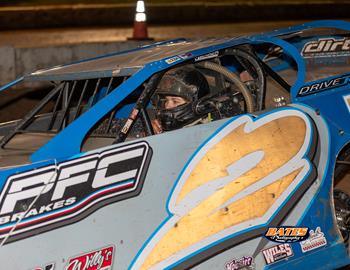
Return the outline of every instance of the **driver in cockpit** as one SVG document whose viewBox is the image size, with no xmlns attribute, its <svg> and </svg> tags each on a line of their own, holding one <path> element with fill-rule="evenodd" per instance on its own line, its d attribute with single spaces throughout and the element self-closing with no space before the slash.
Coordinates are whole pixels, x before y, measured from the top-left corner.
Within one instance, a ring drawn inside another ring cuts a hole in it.
<svg viewBox="0 0 350 270">
<path fill-rule="evenodd" d="M 201 112 L 198 108 L 201 100 L 209 95 L 210 92 L 209 85 L 204 75 L 193 66 L 191 65 L 173 69 L 165 73 L 160 82 L 154 94 L 153 101 L 156 111 L 156 118 L 152 123 L 155 133 L 160 133 L 164 131 L 168 131 L 180 128 L 210 121 L 210 112 Z"/>
<path fill-rule="evenodd" d="M 216 94 L 211 94 L 209 84 L 205 76 L 193 65 L 187 65 L 181 67 L 175 68 L 165 73 L 160 81 L 153 97 L 153 103 L 156 113 L 156 117 L 152 122 L 153 129 L 156 134 L 202 123 L 207 123 L 211 121 L 243 113 L 239 104 L 239 97 L 234 95 L 232 89 L 225 89 Z M 251 79 L 250 75 L 242 72 L 240 76 L 243 82 Z"/>
</svg>

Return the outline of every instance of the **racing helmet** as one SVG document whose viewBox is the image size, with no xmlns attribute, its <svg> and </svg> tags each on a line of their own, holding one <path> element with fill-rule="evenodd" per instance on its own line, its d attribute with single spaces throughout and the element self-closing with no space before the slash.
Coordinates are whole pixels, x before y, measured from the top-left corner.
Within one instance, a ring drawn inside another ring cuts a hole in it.
<svg viewBox="0 0 350 270">
<path fill-rule="evenodd" d="M 160 120 L 163 130 L 167 131 L 183 127 L 197 120 L 202 117 L 196 110 L 196 106 L 202 97 L 203 98 L 210 93 L 209 85 L 204 75 L 193 66 L 189 65 L 169 70 L 163 76 L 158 85 L 154 95 L 154 104 L 156 108 L 156 117 Z M 172 108 L 166 108 L 165 103 L 167 96 L 176 96 L 184 99 L 185 103 Z"/>
</svg>

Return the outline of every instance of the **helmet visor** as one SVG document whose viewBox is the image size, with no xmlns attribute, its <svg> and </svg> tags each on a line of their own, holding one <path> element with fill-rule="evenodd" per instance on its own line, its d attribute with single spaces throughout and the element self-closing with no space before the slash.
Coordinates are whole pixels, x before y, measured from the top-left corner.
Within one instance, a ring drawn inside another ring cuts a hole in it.
<svg viewBox="0 0 350 270">
<path fill-rule="evenodd" d="M 162 95 L 177 96 L 182 97 L 189 100 L 191 99 L 191 94 L 193 94 L 193 87 L 195 87 L 196 86 L 186 84 L 182 81 L 175 77 L 174 76 L 164 75 L 160 82 L 159 83 L 155 92 L 155 94 Z"/>
</svg>

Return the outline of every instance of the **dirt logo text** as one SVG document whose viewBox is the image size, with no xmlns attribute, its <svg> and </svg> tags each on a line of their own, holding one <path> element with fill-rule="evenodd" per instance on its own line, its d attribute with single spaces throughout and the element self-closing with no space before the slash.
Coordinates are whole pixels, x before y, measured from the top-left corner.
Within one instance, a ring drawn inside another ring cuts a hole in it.
<svg viewBox="0 0 350 270">
<path fill-rule="evenodd" d="M 350 39 L 348 38 L 337 39 L 331 38 L 323 38 L 314 41 L 310 41 L 305 44 L 302 50 L 302 56 L 306 58 L 319 57 L 324 57 L 345 56 L 349 56 L 350 54 Z"/>
</svg>

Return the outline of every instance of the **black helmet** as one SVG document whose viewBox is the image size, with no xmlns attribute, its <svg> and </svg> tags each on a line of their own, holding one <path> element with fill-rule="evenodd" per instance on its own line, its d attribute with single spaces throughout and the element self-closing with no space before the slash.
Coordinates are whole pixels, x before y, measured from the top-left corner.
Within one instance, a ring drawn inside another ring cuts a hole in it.
<svg viewBox="0 0 350 270">
<path fill-rule="evenodd" d="M 156 88 L 154 101 L 157 112 L 157 116 L 161 123 L 163 130 L 171 130 L 179 128 L 191 123 L 203 116 L 196 112 L 196 105 L 200 99 L 209 94 L 209 86 L 207 81 L 203 74 L 197 70 L 193 65 L 173 69 L 165 73 L 158 85 L 157 90 Z M 186 103 L 173 108 L 165 109 L 165 96 L 177 96 L 185 99 Z"/>
</svg>

